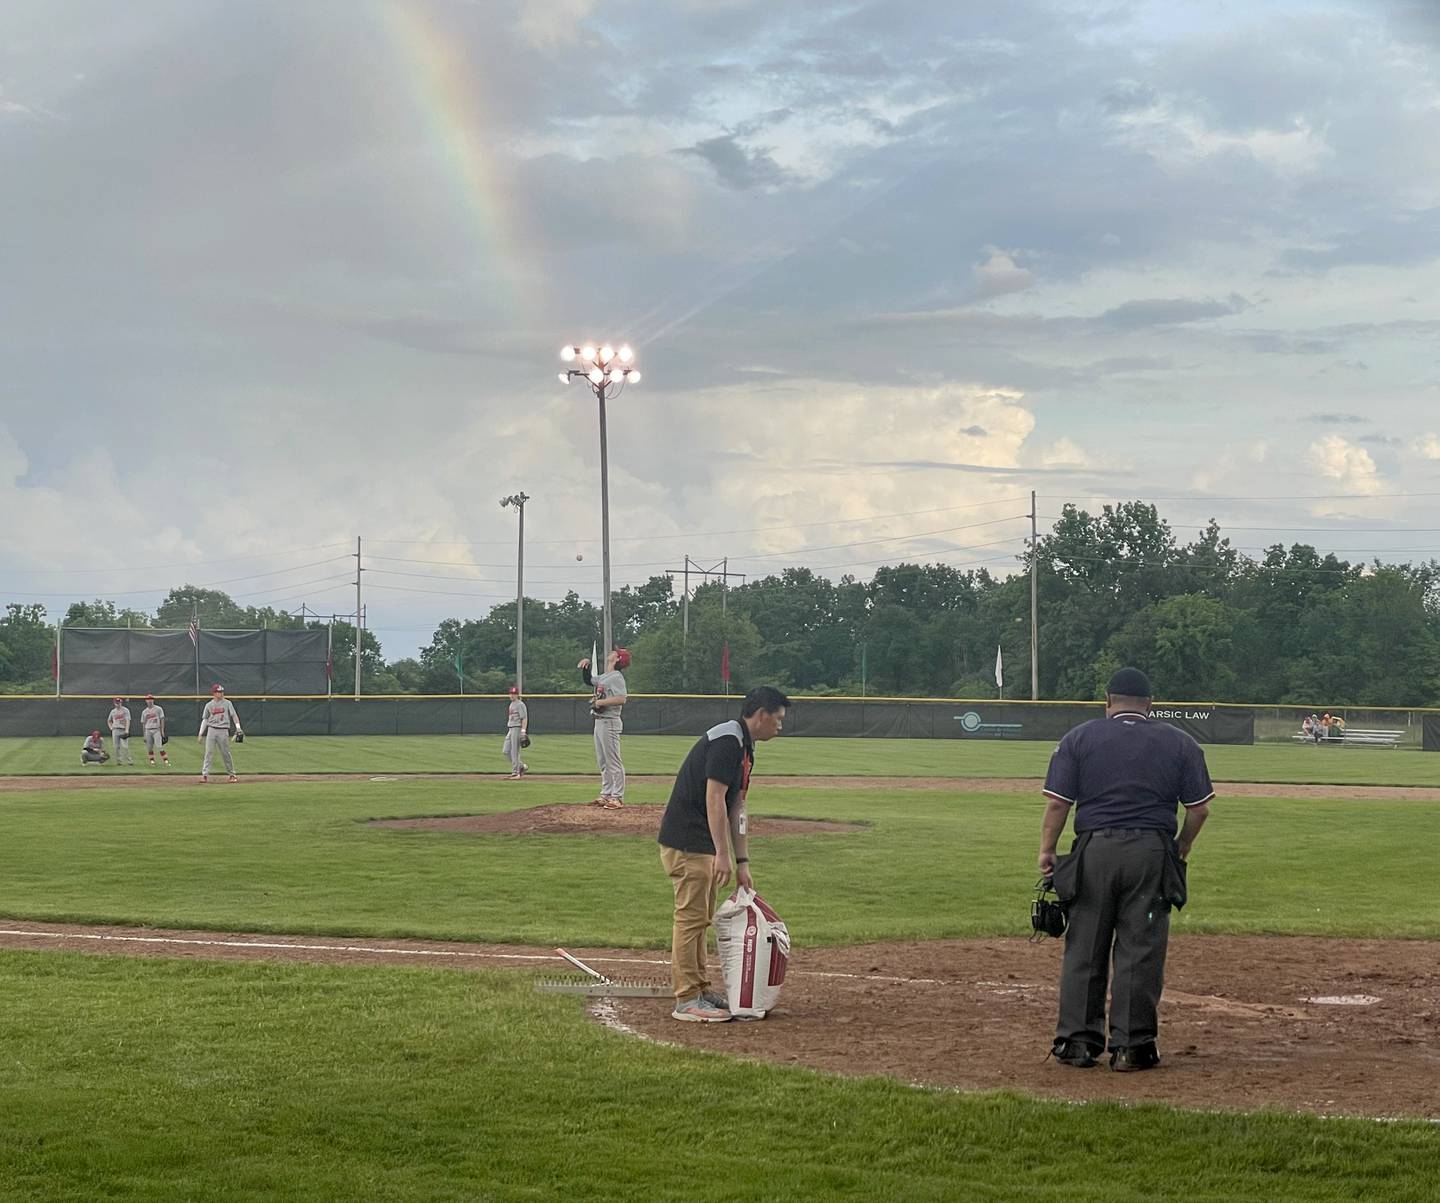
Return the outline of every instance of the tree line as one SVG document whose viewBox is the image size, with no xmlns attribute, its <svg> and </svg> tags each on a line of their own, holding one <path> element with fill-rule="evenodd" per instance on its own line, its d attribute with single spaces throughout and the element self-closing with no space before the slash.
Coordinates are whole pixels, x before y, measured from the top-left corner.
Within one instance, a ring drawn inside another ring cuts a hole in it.
<svg viewBox="0 0 1440 1203">
<path fill-rule="evenodd" d="M 727 589 L 715 581 L 698 587 L 686 605 L 667 575 L 618 590 L 611 599 L 614 640 L 634 654 L 627 677 L 634 692 L 716 693 L 731 690 L 766 682 L 799 694 L 995 697 L 994 665 L 999 647 L 1005 668 L 1004 697 L 1030 696 L 1030 555 L 1034 556 L 1038 590 L 1040 697 L 1093 700 L 1114 668 L 1131 663 L 1147 669 L 1160 695 L 1173 700 L 1254 701 L 1310 705 L 1440 706 L 1440 563 L 1352 563 L 1303 544 L 1273 545 L 1258 558 L 1241 555 L 1213 520 L 1192 541 L 1182 544 L 1152 504 L 1131 501 L 1090 513 L 1071 504 L 1009 577 L 941 564 L 902 563 L 878 569 L 868 582 L 846 575 L 835 582 L 798 567 Z M 444 619 L 417 657 L 386 661 L 372 632 L 362 633 L 362 686 L 366 693 L 500 693 L 514 680 L 515 604 L 507 601 L 481 617 Z M 589 651 L 601 625 L 600 608 L 570 592 L 561 602 L 525 602 L 525 687 L 531 694 L 576 692 L 576 660 Z M 172 590 L 152 616 L 101 600 L 69 606 L 64 625 L 184 627 L 196 611 L 205 627 L 324 626 L 314 619 L 238 605 L 224 593 L 187 585 Z M 49 689 L 52 635 L 43 606 L 10 604 L 0 622 L 0 689 L 14 692 Z M 334 677 L 341 689 L 353 681 L 354 627 L 334 623 Z"/>
</svg>

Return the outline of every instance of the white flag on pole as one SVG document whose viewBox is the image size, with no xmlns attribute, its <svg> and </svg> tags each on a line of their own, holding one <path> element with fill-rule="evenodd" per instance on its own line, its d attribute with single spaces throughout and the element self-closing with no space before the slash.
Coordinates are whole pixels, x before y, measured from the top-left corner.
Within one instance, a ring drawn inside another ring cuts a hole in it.
<svg viewBox="0 0 1440 1203">
<path fill-rule="evenodd" d="M 592 640 L 592 653 L 590 661 L 592 676 L 598 675 L 600 668 L 597 661 L 598 641 Z"/>
<path fill-rule="evenodd" d="M 997 654 L 995 664 L 995 680 L 997 687 L 1003 688 L 1003 664 L 1001 647 L 997 644 Z"/>
</svg>

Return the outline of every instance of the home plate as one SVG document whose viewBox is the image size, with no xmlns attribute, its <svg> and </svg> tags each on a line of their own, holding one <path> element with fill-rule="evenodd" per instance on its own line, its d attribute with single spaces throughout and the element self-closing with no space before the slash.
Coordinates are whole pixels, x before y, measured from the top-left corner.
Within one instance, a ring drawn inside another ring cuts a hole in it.
<svg viewBox="0 0 1440 1203">
<path fill-rule="evenodd" d="M 1369 1006 L 1381 1001 L 1380 997 L 1362 994 L 1352 995 L 1320 996 L 1307 998 L 1305 1001 L 1310 1004 L 1340 1006 Z"/>
</svg>

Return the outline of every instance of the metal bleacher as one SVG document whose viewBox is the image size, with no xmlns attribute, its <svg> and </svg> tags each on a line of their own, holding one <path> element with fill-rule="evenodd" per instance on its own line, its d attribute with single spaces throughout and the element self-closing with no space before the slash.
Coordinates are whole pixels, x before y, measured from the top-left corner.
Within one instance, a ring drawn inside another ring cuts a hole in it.
<svg viewBox="0 0 1440 1203">
<path fill-rule="evenodd" d="M 1298 733 L 1292 736 L 1292 740 L 1303 743 L 1314 743 L 1318 746 L 1386 747 L 1397 748 L 1405 734 L 1403 730 L 1393 729 L 1370 729 L 1346 728 L 1343 732 L 1326 736 L 1318 741 L 1313 740 L 1311 736 L 1303 733 Z"/>
</svg>

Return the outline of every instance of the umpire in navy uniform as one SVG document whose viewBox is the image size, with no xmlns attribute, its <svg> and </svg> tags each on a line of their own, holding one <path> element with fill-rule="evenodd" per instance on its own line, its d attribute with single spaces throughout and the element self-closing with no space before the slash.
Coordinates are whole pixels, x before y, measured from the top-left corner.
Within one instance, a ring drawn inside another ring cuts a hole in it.
<svg viewBox="0 0 1440 1203">
<path fill-rule="evenodd" d="M 1057 897 L 1069 907 L 1054 1055 L 1063 1064 L 1088 1069 L 1108 1046 L 1111 1068 L 1122 1072 L 1148 1069 L 1160 1064 L 1156 1040 L 1171 908 L 1185 903 L 1185 860 L 1207 816 L 1214 793 L 1201 747 L 1189 734 L 1148 717 L 1152 692 L 1147 676 L 1129 666 L 1114 673 L 1106 687 L 1106 718 L 1088 721 L 1067 733 L 1053 753 L 1043 790 L 1048 800 L 1043 821 L 1038 863 L 1042 876 L 1053 876 Z M 1070 854 L 1057 858 L 1055 847 L 1073 805 L 1075 839 Z M 1114 968 L 1106 1042 L 1105 1004 L 1112 952 Z M 1184 822 L 1177 835 L 1176 804 L 1184 807 Z"/>
</svg>

